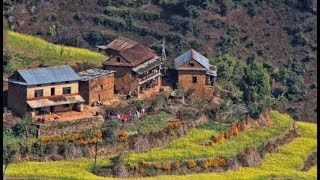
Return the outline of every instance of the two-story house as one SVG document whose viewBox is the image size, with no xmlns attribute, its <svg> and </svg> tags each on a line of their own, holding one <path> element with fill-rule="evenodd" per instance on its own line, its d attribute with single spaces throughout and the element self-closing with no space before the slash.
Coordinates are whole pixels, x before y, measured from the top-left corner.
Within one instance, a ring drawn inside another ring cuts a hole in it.
<svg viewBox="0 0 320 180">
<path fill-rule="evenodd" d="M 154 51 L 147 47 L 137 42 L 122 37 L 118 37 L 104 48 L 105 51 L 108 52 L 111 57 L 102 63 L 104 70 L 110 70 L 115 71 L 114 78 L 115 76 L 115 85 L 114 89 L 116 93 L 127 95 L 128 94 L 139 97 L 140 94 L 148 95 L 159 91 L 161 86 L 161 65 L 160 58 Z"/>
<path fill-rule="evenodd" d="M 41 68 L 37 68 L 17 71 L 8 78 L 8 108 L 18 115 L 23 116 L 28 114 L 26 113 L 31 113 L 31 115 L 35 115 L 60 112 L 76 110 L 79 104 L 85 101 L 79 94 L 78 89 L 78 81 L 81 79 L 77 73 L 68 65 L 63 65 L 59 66 Z"/>
<path fill-rule="evenodd" d="M 199 53 L 192 49 L 190 49 L 175 59 L 175 68 L 177 72 L 178 76 L 178 82 L 181 84 L 185 91 L 191 90 L 195 92 L 193 92 L 193 96 L 200 97 L 209 97 L 209 98 L 213 96 L 213 85 L 216 79 L 217 75 L 217 70 L 215 66 L 209 64 L 209 60 L 205 57 Z"/>
</svg>

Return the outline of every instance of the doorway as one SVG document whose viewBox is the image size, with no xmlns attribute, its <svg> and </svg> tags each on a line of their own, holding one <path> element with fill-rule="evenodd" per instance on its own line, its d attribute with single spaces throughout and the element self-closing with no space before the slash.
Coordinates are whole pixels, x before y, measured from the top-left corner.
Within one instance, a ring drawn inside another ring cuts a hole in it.
<svg viewBox="0 0 320 180">
<path fill-rule="evenodd" d="M 55 94 L 55 88 L 51 88 L 51 96 L 54 96 Z"/>
</svg>

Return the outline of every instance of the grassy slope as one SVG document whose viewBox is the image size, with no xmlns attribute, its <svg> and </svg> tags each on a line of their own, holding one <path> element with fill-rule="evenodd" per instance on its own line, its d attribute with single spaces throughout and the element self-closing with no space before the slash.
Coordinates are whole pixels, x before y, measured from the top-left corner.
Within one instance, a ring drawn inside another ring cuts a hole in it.
<svg viewBox="0 0 320 180">
<path fill-rule="evenodd" d="M 268 154 L 265 157 L 261 165 L 256 167 L 241 168 L 237 171 L 231 171 L 220 173 L 215 173 L 197 174 L 178 176 L 177 175 L 171 176 L 163 176 L 144 178 L 142 179 L 200 179 L 198 180 L 211 179 L 262 179 L 274 177 L 284 177 L 304 179 L 317 179 L 317 171 L 316 167 L 312 167 L 308 172 L 303 172 L 298 170 L 303 164 L 303 159 L 317 147 L 317 129 L 316 124 L 301 122 L 297 122 L 298 125 L 301 131 L 301 137 L 295 139 L 291 142 L 279 148 L 279 149 L 276 153 Z M 75 179 L 103 179 L 107 180 L 115 179 L 117 178 L 107 178 L 99 177 L 89 172 L 93 164 L 94 159 L 84 158 L 67 161 L 47 162 L 28 162 L 16 163 L 9 166 L 7 172 L 8 176 L 33 177 L 49 177 Z M 109 162 L 105 158 L 98 158 L 98 164 L 105 164 Z M 203 130 L 204 133 L 209 130 Z M 194 137 L 193 140 L 198 139 Z"/>
<path fill-rule="evenodd" d="M 239 134 L 240 135 L 229 140 L 227 140 L 210 147 L 200 145 L 201 141 L 206 140 L 215 133 L 215 131 L 194 129 L 192 130 L 184 137 L 174 141 L 166 147 L 162 148 L 155 148 L 145 153 L 134 153 L 130 154 L 128 160 L 132 162 L 136 162 L 142 159 L 146 161 L 177 160 L 199 158 L 211 156 L 230 156 L 238 154 L 240 151 L 246 147 L 253 147 L 257 146 L 271 138 L 281 133 L 288 127 L 291 122 L 291 118 L 287 115 L 272 111 L 271 113 L 271 117 L 273 120 L 273 124 L 272 126 L 249 130 Z"/>
<path fill-rule="evenodd" d="M 40 64 L 50 66 L 66 64 L 74 64 L 77 62 L 86 62 L 98 65 L 107 58 L 103 55 L 99 53 L 94 52 L 87 49 L 71 47 L 56 45 L 39 38 L 11 31 L 6 32 L 5 45 L 5 50 L 9 51 L 13 59 L 10 62 L 13 70 L 26 68 L 35 67 Z"/>
<path fill-rule="evenodd" d="M 131 125 L 125 128 L 125 130 L 129 132 L 138 131 L 141 133 L 148 133 L 154 131 L 155 131 L 162 129 L 167 123 L 168 125 L 168 120 L 169 120 L 173 118 L 170 114 L 162 112 L 161 113 L 154 115 L 148 115 L 139 120 L 133 125 Z"/>
</svg>

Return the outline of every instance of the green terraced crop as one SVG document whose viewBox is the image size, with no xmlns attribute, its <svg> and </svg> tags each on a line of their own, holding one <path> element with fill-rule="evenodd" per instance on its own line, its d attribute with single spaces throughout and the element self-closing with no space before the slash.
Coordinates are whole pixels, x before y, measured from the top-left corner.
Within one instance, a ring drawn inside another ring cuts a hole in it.
<svg viewBox="0 0 320 180">
<path fill-rule="evenodd" d="M 316 136 L 317 130 L 316 124 L 303 122 L 297 122 L 302 136 L 297 138 L 291 142 L 280 147 L 277 152 L 265 156 L 261 165 L 254 167 L 243 167 L 236 171 L 230 171 L 218 173 L 214 172 L 210 173 L 183 175 L 169 175 L 144 178 L 131 178 L 129 179 L 168 180 L 174 179 L 177 180 L 183 180 L 192 179 L 197 180 L 226 179 L 265 179 L 277 177 L 281 177 L 293 179 L 317 179 L 317 171 L 316 166 L 312 167 L 309 171 L 303 172 L 298 170 L 303 164 L 303 160 L 316 148 L 317 142 Z M 7 172 L 8 176 L 29 177 L 53 177 L 63 179 L 85 179 L 96 180 L 94 179 L 115 180 L 119 178 L 103 177 L 98 177 L 90 172 L 94 160 L 87 158 L 82 158 L 68 161 L 44 162 L 25 162 L 15 163 L 9 166 Z M 179 142 L 183 144 L 198 142 L 204 139 L 208 138 L 208 133 L 213 131 L 193 129 L 188 136 L 175 141 L 175 143 Z M 101 165 L 110 163 L 106 158 L 98 158 L 98 164 Z M 273 115 L 277 116 L 282 114 L 273 112 Z"/>
<path fill-rule="evenodd" d="M 98 65 L 104 60 L 108 58 L 107 57 L 99 53 L 91 51 L 87 49 L 58 45 L 50 43 L 42 39 L 36 37 L 15 32 L 11 31 L 6 32 L 5 44 L 4 49 L 8 51 L 12 57 L 10 61 L 11 68 L 14 70 L 24 68 L 28 68 L 40 63 L 44 65 L 50 66 L 68 64 L 73 64 L 76 62 L 86 62 Z"/>
<path fill-rule="evenodd" d="M 242 150 L 246 147 L 255 147 L 267 141 L 267 140 L 280 134 L 287 129 L 291 122 L 292 122 L 290 116 L 275 111 L 272 111 L 270 116 L 274 122 L 271 126 L 248 130 L 238 135 L 238 136 L 214 145 L 209 147 L 201 145 L 201 141 L 208 139 L 212 135 L 216 133 L 215 131 L 198 129 L 194 129 L 189 132 L 186 136 L 180 139 L 174 141 L 166 147 L 162 148 L 154 148 L 148 152 L 142 153 L 131 153 L 127 159 L 128 161 L 133 162 L 137 162 L 141 160 L 150 161 L 173 160 L 178 160 L 199 158 L 217 156 L 230 156 L 238 154 Z"/>
</svg>

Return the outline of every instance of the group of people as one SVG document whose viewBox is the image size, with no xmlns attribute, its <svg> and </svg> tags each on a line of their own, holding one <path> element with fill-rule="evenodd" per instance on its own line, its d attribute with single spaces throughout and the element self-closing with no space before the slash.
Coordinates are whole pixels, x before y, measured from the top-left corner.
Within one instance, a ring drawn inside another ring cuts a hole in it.
<svg viewBox="0 0 320 180">
<path fill-rule="evenodd" d="M 138 119 L 141 117 L 145 114 L 145 110 L 143 107 L 140 111 L 136 110 L 134 113 L 134 111 L 130 111 L 127 113 L 115 113 L 115 114 L 110 112 L 106 114 L 106 119 L 113 118 L 121 120 L 123 123 L 129 121 L 129 122 L 133 120 L 134 120 L 135 115 Z"/>
</svg>

